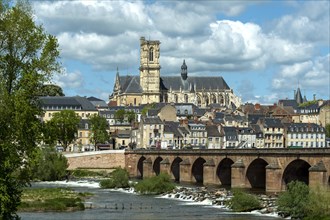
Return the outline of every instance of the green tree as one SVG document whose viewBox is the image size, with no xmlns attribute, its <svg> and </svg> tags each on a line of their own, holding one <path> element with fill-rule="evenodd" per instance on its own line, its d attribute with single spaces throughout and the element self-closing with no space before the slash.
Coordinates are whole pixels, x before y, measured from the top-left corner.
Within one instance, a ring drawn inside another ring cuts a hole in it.
<svg viewBox="0 0 330 220">
<path fill-rule="evenodd" d="M 0 219 L 19 219 L 16 213 L 19 202 L 20 204 L 21 190 L 30 180 L 27 174 L 34 157 L 35 157 L 36 143 L 40 140 L 41 128 L 41 123 L 37 116 L 42 114 L 42 110 L 38 104 L 37 96 L 40 92 L 42 85 L 50 79 L 53 73 L 60 71 L 60 65 L 57 60 L 59 56 L 57 39 L 53 36 L 46 34 L 42 26 L 36 25 L 34 21 L 30 5 L 20 1 L 8 4 L 0 0 Z"/>
<path fill-rule="evenodd" d="M 303 219 L 303 218 L 306 214 L 306 210 L 308 202 L 309 196 L 309 188 L 305 183 L 297 181 L 291 181 L 287 186 L 287 191 L 283 192 L 279 197 L 277 202 L 278 204 L 278 210 L 286 215 L 290 215 L 292 218 L 296 218 Z"/>
<path fill-rule="evenodd" d="M 89 117 L 89 119 L 91 124 L 91 128 L 90 139 L 91 143 L 93 143 L 95 147 L 99 143 L 104 143 L 108 141 L 109 141 L 110 136 L 107 130 L 109 127 L 107 120 L 99 115 L 95 114 L 94 114 Z"/>
<path fill-rule="evenodd" d="M 65 96 L 65 95 L 61 87 L 57 85 L 51 84 L 46 84 L 41 87 L 41 91 L 39 95 L 40 96 Z"/>
<path fill-rule="evenodd" d="M 233 197 L 230 201 L 229 203 L 230 208 L 234 211 L 240 212 L 256 210 L 261 208 L 261 204 L 259 200 L 256 196 L 246 193 L 243 190 L 239 189 L 234 189 L 233 192 Z"/>
<path fill-rule="evenodd" d="M 309 195 L 308 203 L 306 207 L 306 217 L 303 219 L 310 220 L 315 220 L 313 219 L 322 220 L 330 220 L 330 191 L 325 188 L 320 187 L 316 187 L 311 189 Z"/>
<path fill-rule="evenodd" d="M 32 178 L 35 179 L 45 181 L 53 181 L 60 180 L 66 177 L 67 172 L 68 164 L 66 157 L 59 153 L 57 153 L 53 147 L 45 147 L 47 148 L 40 149 L 38 153 L 38 155 L 32 166 Z"/>
<path fill-rule="evenodd" d="M 62 111 L 54 113 L 52 118 L 50 121 L 50 125 L 53 126 L 52 130 L 54 130 L 58 141 L 63 147 L 66 152 L 67 147 L 76 139 L 76 135 L 78 130 L 78 126 L 80 121 L 80 117 L 72 110 L 62 110 Z"/>
<path fill-rule="evenodd" d="M 330 138 L 330 124 L 326 124 L 325 128 L 326 130 L 326 137 Z"/>
<path fill-rule="evenodd" d="M 116 119 L 121 123 L 123 123 L 125 118 L 126 112 L 124 109 L 120 109 L 116 111 L 115 114 L 115 119 Z"/>
<path fill-rule="evenodd" d="M 127 111 L 126 110 L 125 115 L 129 123 L 131 123 L 135 121 L 136 117 L 136 116 L 135 112 L 131 111 Z"/>
<path fill-rule="evenodd" d="M 145 194 L 161 194 L 163 193 L 172 191 L 175 187 L 174 183 L 172 182 L 170 177 L 168 174 L 164 173 L 161 173 L 157 176 L 147 178 L 139 182 L 135 185 L 135 190 L 140 193 Z"/>
<path fill-rule="evenodd" d="M 119 167 L 120 168 L 116 168 L 111 174 L 111 178 L 109 179 L 107 179 L 101 180 L 100 184 L 101 188 L 124 188 L 129 187 L 129 174 L 127 170 Z"/>
</svg>

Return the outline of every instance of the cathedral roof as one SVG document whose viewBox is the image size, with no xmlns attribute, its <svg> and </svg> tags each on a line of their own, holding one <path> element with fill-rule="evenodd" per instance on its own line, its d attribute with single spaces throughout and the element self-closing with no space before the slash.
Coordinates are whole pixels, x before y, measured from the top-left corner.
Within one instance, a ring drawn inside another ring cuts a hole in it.
<svg viewBox="0 0 330 220">
<path fill-rule="evenodd" d="M 190 88 L 189 89 L 190 84 L 194 85 L 196 92 L 201 91 L 204 89 L 206 91 L 210 89 L 214 90 L 218 89 L 221 90 L 226 89 L 230 89 L 226 82 L 225 81 L 222 77 L 207 77 L 209 76 L 202 77 L 198 77 L 190 76 L 185 80 L 184 80 L 179 76 L 162 76 L 161 79 L 161 89 L 165 90 L 169 90 L 171 88 L 174 90 L 180 90 L 180 88 L 183 90 L 189 90 Z"/>
<path fill-rule="evenodd" d="M 180 90 L 180 88 L 185 91 L 189 91 L 192 89 L 197 92 L 204 90 L 206 91 L 210 90 L 215 90 L 220 89 L 218 90 L 230 89 L 230 88 L 222 77 L 213 77 L 215 76 L 210 77 L 206 76 L 207 77 L 198 77 L 190 76 L 184 81 L 181 76 L 160 76 L 160 86 L 161 90 L 170 90 L 170 88 L 173 90 Z M 140 85 L 140 77 L 135 75 L 127 75 L 125 76 L 119 76 L 119 80 L 121 91 L 124 93 L 141 93 L 144 91 Z"/>
<path fill-rule="evenodd" d="M 122 92 L 127 93 L 142 93 L 143 90 L 142 89 L 140 85 L 140 77 L 138 76 L 127 75 L 125 76 L 121 76 L 119 77 L 120 83 L 121 88 Z"/>
</svg>

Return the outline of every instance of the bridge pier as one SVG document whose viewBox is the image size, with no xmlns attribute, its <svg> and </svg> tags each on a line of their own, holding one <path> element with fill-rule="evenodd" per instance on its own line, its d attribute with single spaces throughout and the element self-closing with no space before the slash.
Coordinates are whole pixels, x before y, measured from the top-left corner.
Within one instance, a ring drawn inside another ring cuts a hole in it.
<svg viewBox="0 0 330 220">
<path fill-rule="evenodd" d="M 143 161 L 143 178 L 146 178 L 154 176 L 153 173 L 152 162 L 151 158 L 149 158 Z"/>
<path fill-rule="evenodd" d="M 323 187 L 327 186 L 327 171 L 323 162 L 324 161 L 321 161 L 309 168 L 309 186 L 312 187 L 316 187 L 320 186 Z"/>
<path fill-rule="evenodd" d="M 173 179 L 171 173 L 171 168 L 170 163 L 167 157 L 165 160 L 164 158 L 164 160 L 160 162 L 160 171 L 161 173 L 165 173 L 171 176 L 172 180 Z"/>
<path fill-rule="evenodd" d="M 180 182 L 192 182 L 191 165 L 191 164 L 188 158 L 184 160 L 180 163 Z"/>
<path fill-rule="evenodd" d="M 203 169 L 203 175 L 204 175 L 203 179 L 203 183 L 206 184 L 216 184 L 220 183 L 216 181 L 216 171 L 215 164 L 213 160 L 214 159 L 210 159 L 210 160 L 205 163 L 204 162 Z"/>
<path fill-rule="evenodd" d="M 245 166 L 242 160 L 243 159 L 240 159 L 233 164 L 232 163 L 231 170 L 231 187 L 234 188 L 244 188 L 246 187 L 245 182 Z"/>
<path fill-rule="evenodd" d="M 278 165 L 273 163 L 266 166 L 266 182 L 265 191 L 268 192 L 280 192 L 282 189 L 282 180 L 281 182 L 282 176 L 282 170 Z"/>
</svg>

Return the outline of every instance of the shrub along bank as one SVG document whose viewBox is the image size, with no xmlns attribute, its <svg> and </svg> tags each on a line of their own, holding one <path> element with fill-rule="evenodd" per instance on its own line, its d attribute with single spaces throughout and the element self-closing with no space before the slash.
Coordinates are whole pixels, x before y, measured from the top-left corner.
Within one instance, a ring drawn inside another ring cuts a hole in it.
<svg viewBox="0 0 330 220">
<path fill-rule="evenodd" d="M 136 191 L 142 194 L 160 194 L 172 191 L 175 187 L 175 186 L 171 179 L 169 175 L 164 173 L 160 173 L 158 176 L 150 177 L 152 178 L 147 178 L 139 182 L 134 186 L 135 190 Z"/>
</svg>

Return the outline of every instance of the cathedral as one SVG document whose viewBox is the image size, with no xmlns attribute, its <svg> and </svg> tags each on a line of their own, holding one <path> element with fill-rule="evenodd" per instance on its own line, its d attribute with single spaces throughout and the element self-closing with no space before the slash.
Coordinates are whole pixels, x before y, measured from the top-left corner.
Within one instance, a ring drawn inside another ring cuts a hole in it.
<svg viewBox="0 0 330 220">
<path fill-rule="evenodd" d="M 146 40 L 143 36 L 140 39 L 140 68 L 139 66 L 140 76 L 132 75 L 120 76 L 118 69 L 116 76 L 113 92 L 109 98 L 111 103 L 114 103 L 118 106 L 135 106 L 143 104 L 156 103 L 192 103 L 200 107 L 206 107 L 212 104 L 217 104 L 222 107 L 232 109 L 241 105 L 241 101 L 233 92 L 222 77 L 218 76 L 188 76 L 188 68 L 184 59 L 181 68 L 181 74 L 179 73 L 175 76 L 161 76 L 160 73 L 161 66 L 159 61 L 160 55 L 160 41 L 154 40 Z"/>
</svg>

